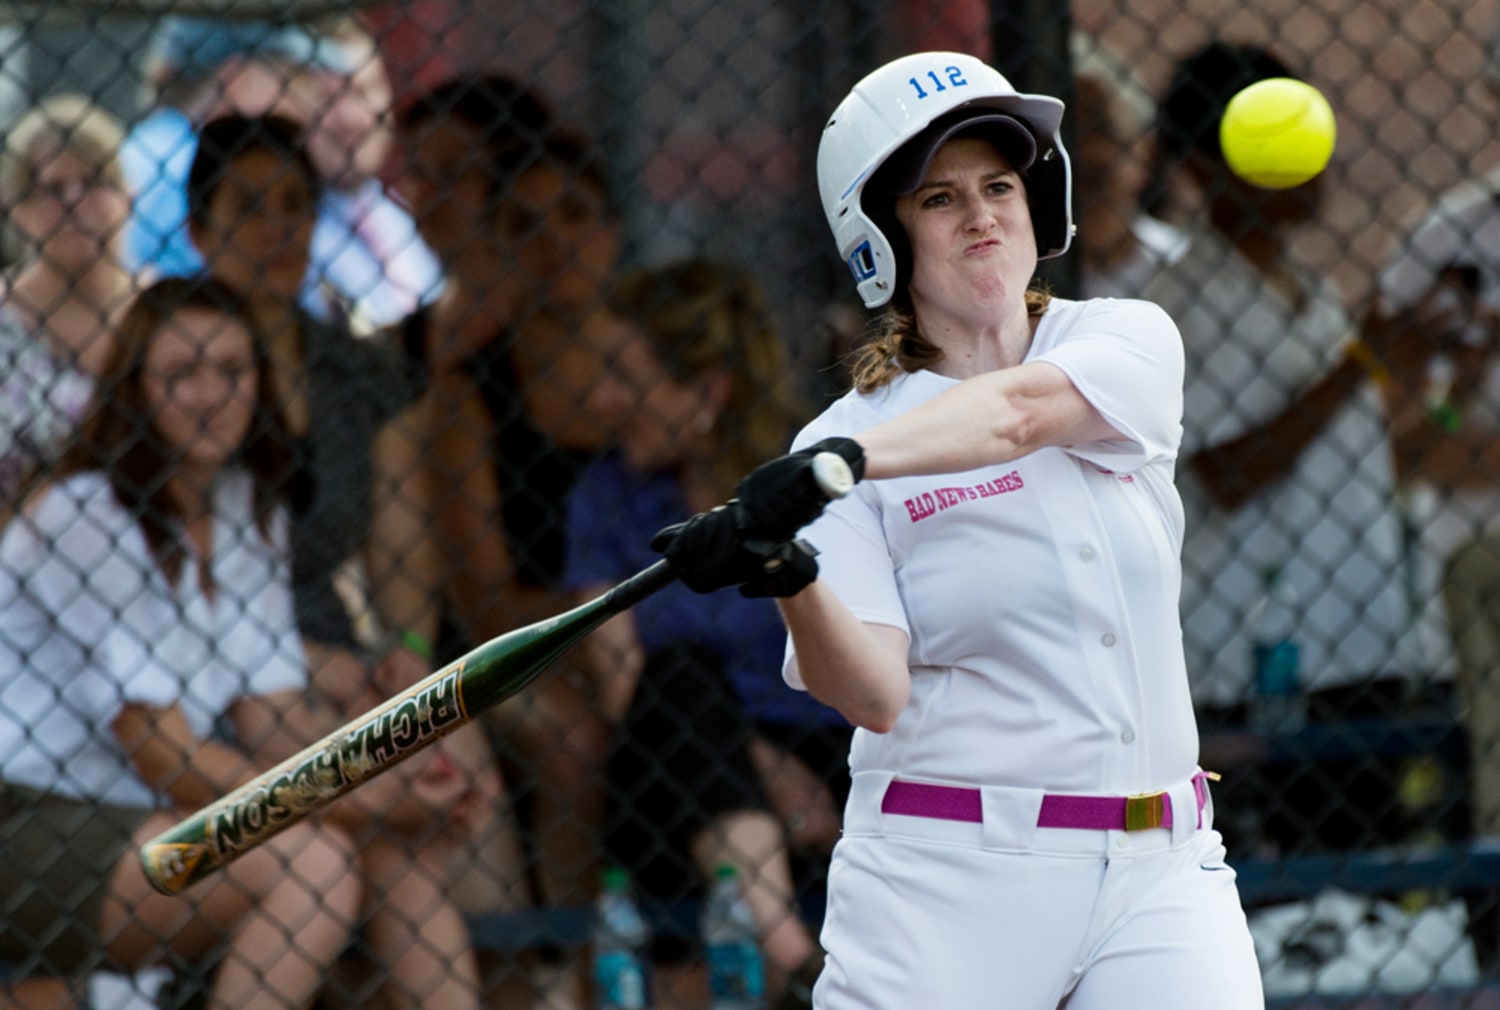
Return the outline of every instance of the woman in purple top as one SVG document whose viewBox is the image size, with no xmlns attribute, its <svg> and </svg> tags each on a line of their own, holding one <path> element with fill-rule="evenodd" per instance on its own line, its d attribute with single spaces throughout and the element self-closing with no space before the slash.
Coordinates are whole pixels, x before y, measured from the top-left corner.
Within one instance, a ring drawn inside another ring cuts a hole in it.
<svg viewBox="0 0 1500 1010">
<path fill-rule="evenodd" d="M 794 908 L 790 849 L 828 847 L 836 837 L 849 726 L 837 713 L 780 682 L 785 633 L 771 601 L 730 594 L 699 595 L 677 585 L 657 594 L 589 637 L 583 651 L 606 713 L 621 728 L 610 764 L 608 856 L 631 870 L 639 891 L 667 903 L 697 893 L 717 863 L 736 864 L 760 929 L 773 992 L 821 961 L 821 950 Z M 739 269 L 699 259 L 626 275 L 614 289 L 611 308 L 626 324 L 612 365 L 589 399 L 590 410 L 615 422 L 619 449 L 590 465 L 575 485 L 568 512 L 568 588 L 587 598 L 657 559 L 642 531 L 653 530 L 726 499 L 740 473 L 779 452 L 804 413 L 792 391 L 790 367 L 757 284 Z M 655 955 L 664 963 L 682 958 L 682 946 L 660 936 Z"/>
</svg>

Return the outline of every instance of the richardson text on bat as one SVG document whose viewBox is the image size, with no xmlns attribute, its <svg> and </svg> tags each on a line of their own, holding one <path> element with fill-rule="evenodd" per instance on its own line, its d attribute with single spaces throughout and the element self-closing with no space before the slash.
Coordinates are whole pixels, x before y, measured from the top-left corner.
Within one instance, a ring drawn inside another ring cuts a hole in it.
<svg viewBox="0 0 1500 1010">
<path fill-rule="evenodd" d="M 459 683 L 461 669 L 456 669 L 413 696 L 379 712 L 288 771 L 209 816 L 203 830 L 216 861 L 253 847 L 286 823 L 297 819 L 332 794 L 348 790 L 374 772 L 396 763 L 407 754 L 426 745 L 463 720 L 463 708 Z"/>
</svg>

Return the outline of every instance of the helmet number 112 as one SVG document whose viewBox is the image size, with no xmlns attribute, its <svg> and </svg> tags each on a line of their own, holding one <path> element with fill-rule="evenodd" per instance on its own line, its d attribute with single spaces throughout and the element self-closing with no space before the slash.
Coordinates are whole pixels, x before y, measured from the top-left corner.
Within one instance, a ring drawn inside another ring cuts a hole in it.
<svg viewBox="0 0 1500 1010">
<path fill-rule="evenodd" d="M 957 87 L 962 87 L 968 84 L 960 67 L 952 66 L 946 68 L 947 82 L 946 86 L 937 71 L 929 71 L 926 76 L 930 79 L 935 93 L 940 93 L 946 90 L 948 86 Z M 915 90 L 919 100 L 927 98 L 929 94 L 919 82 L 917 77 L 909 78 L 909 82 Z"/>
</svg>

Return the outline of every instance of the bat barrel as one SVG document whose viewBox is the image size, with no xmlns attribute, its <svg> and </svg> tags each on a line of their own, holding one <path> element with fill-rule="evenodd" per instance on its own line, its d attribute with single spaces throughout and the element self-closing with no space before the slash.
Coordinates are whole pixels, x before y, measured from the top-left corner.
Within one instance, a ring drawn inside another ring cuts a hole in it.
<svg viewBox="0 0 1500 1010">
<path fill-rule="evenodd" d="M 465 725 L 476 715 L 514 695 L 546 670 L 556 659 L 610 617 L 623 612 L 673 581 L 674 574 L 663 560 L 571 611 L 495 638 L 210 805 L 184 819 L 140 848 L 139 859 L 150 885 L 164 894 L 175 895 L 368 780 Z"/>
</svg>

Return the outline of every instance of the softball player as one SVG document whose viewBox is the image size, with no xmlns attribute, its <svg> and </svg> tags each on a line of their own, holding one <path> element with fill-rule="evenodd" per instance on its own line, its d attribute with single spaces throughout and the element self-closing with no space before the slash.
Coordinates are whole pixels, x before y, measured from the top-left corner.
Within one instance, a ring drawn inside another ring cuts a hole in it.
<svg viewBox="0 0 1500 1010">
<path fill-rule="evenodd" d="M 995 70 L 964 54 L 924 53 L 900 58 L 863 79 L 830 118 L 817 164 L 825 211 L 867 307 L 891 305 L 883 330 L 855 362 L 856 388 L 803 431 L 790 454 L 751 473 L 733 507 L 694 517 L 664 549 L 695 588 L 744 583 L 742 593 L 778 595 L 790 635 L 785 679 L 837 708 L 855 724 L 852 792 L 832 866 L 824 942 L 829 958 L 815 990 L 816 1007 L 1072 1010 L 1247 1008 L 1264 1006 L 1254 948 L 1212 813 L 1185 672 L 1178 615 L 1182 510 L 1171 479 L 1181 431 L 1183 354 L 1176 326 L 1156 305 L 1132 300 L 1068 301 L 1029 287 L 1038 259 L 1062 254 L 1071 242 L 1070 167 L 1060 136 L 1061 101 L 1019 93 Z M 865 479 L 804 532 L 822 569 L 799 578 L 749 576 L 744 556 L 818 514 L 795 477 L 824 448 L 841 453 Z"/>
</svg>

